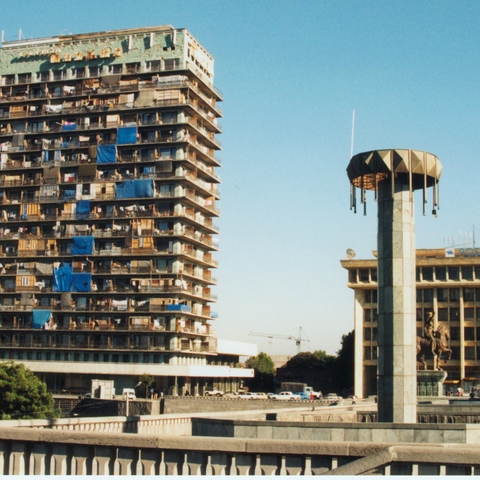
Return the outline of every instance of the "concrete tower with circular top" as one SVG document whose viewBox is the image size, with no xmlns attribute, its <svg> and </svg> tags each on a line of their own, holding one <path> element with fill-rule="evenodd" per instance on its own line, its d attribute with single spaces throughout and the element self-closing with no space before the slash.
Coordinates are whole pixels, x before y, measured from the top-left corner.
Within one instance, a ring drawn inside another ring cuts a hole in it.
<svg viewBox="0 0 480 480">
<path fill-rule="evenodd" d="M 402 149 L 366 151 L 352 157 L 347 170 L 351 186 L 351 209 L 357 211 L 357 191 L 360 191 L 360 202 L 366 215 L 367 190 L 372 190 L 378 205 L 378 362 L 378 422 L 416 423 L 416 321 L 415 250 L 414 190 L 423 190 L 423 215 L 426 209 L 427 199 L 426 193 L 430 186 L 433 190 L 433 204 L 432 213 L 436 215 L 439 205 L 438 183 L 442 172 L 442 165 L 435 155 L 422 151 Z"/>
</svg>

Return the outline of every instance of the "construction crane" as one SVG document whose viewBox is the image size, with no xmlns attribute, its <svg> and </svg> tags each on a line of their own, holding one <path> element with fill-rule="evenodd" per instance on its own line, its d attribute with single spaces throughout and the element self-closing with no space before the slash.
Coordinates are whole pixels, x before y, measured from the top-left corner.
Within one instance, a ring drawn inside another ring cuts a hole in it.
<svg viewBox="0 0 480 480">
<path fill-rule="evenodd" d="M 300 327 L 298 337 L 296 337 L 292 335 L 287 336 L 275 334 L 266 333 L 258 332 L 250 332 L 249 335 L 254 336 L 260 336 L 270 338 L 276 338 L 283 339 L 294 340 L 297 347 L 297 354 L 301 352 L 302 348 L 302 342 L 309 342 L 309 340 L 302 337 L 302 327 Z"/>
</svg>

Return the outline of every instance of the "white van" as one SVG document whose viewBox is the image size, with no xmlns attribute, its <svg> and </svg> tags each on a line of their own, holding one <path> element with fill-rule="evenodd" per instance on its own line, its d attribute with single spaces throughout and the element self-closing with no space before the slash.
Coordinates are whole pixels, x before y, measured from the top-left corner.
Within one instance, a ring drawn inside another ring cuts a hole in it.
<svg viewBox="0 0 480 480">
<path fill-rule="evenodd" d="M 132 399 L 136 399 L 136 397 L 135 390 L 132 388 L 124 388 L 122 391 L 122 396 L 125 398 Z"/>
</svg>

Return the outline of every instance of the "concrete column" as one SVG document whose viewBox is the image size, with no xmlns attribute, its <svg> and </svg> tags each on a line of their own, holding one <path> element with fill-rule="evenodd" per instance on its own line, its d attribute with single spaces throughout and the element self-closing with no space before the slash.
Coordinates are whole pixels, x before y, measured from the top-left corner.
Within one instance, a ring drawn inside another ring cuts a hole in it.
<svg viewBox="0 0 480 480">
<path fill-rule="evenodd" d="M 395 177 L 394 192 L 390 181 L 379 182 L 378 209 L 378 344 L 379 348 L 378 365 L 378 422 L 416 423 L 416 336 L 415 309 L 416 305 L 415 272 L 414 204 L 410 199 L 407 175 L 400 174 Z"/>
</svg>

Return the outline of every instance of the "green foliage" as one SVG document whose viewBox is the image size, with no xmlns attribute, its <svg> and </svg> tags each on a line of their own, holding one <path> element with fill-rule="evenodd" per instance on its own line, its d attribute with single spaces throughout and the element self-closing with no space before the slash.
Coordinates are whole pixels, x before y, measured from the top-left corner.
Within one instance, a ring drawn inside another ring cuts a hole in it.
<svg viewBox="0 0 480 480">
<path fill-rule="evenodd" d="M 301 352 L 289 359 L 284 368 L 290 370 L 290 378 L 302 381 L 306 374 L 311 375 L 317 375 L 315 377 L 320 384 L 322 389 L 327 388 L 340 393 L 353 387 L 354 381 L 354 331 L 342 336 L 341 343 L 341 347 L 336 356 L 328 355 L 324 350 L 318 350 L 313 352 Z"/>
<path fill-rule="evenodd" d="M 257 356 L 249 358 L 245 363 L 246 368 L 254 368 L 254 378 L 245 380 L 246 386 L 252 391 L 257 391 L 270 392 L 274 391 L 274 380 L 275 368 L 274 363 L 270 356 L 261 351 Z"/>
<path fill-rule="evenodd" d="M 47 392 L 46 384 L 38 379 L 35 375 L 22 364 L 11 361 L 0 362 L 0 418 L 4 420 L 7 419 L 38 419 L 53 418 L 59 414 L 54 409 L 54 400 L 52 395 Z"/>
<path fill-rule="evenodd" d="M 290 358 L 287 362 L 285 366 L 288 368 L 304 369 L 308 370 L 319 369 L 323 369 L 327 365 L 332 362 L 335 357 L 328 355 L 323 351 L 317 351 L 313 352 L 301 352 L 294 356 Z"/>
<path fill-rule="evenodd" d="M 142 376 L 141 374 L 139 381 L 143 384 L 144 384 L 147 389 L 152 385 L 155 384 L 155 378 L 153 375 L 149 374 L 143 374 Z"/>
<path fill-rule="evenodd" d="M 260 373 L 267 374 L 274 374 L 275 370 L 274 363 L 270 356 L 263 352 L 261 352 L 256 357 L 250 357 L 245 363 L 246 368 L 252 368 Z"/>
</svg>

